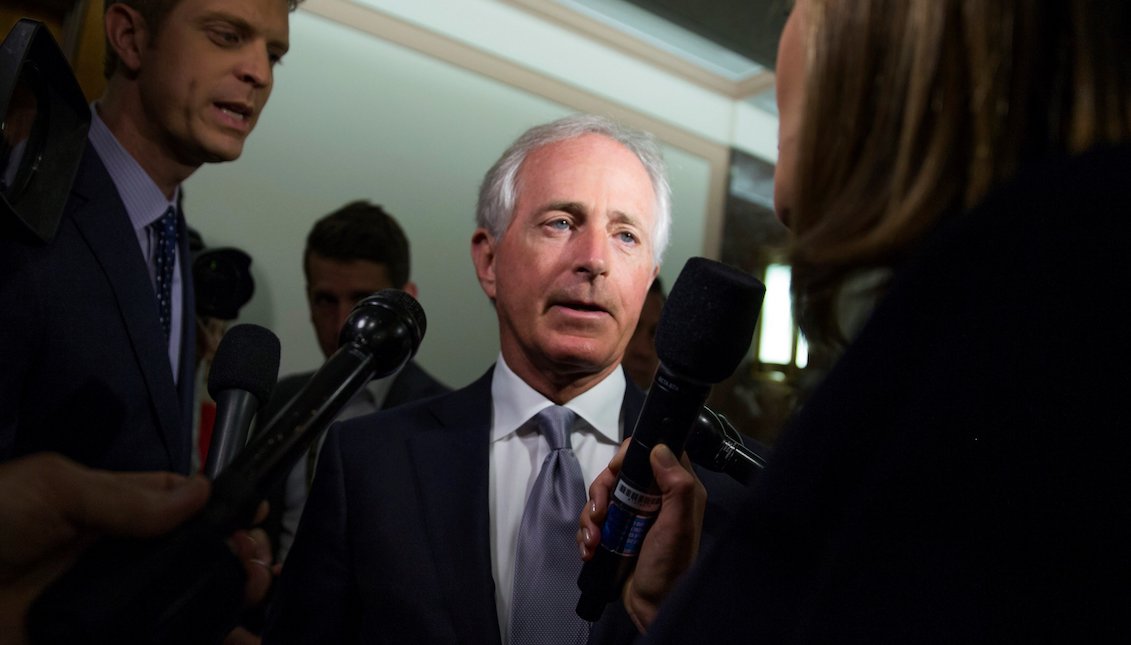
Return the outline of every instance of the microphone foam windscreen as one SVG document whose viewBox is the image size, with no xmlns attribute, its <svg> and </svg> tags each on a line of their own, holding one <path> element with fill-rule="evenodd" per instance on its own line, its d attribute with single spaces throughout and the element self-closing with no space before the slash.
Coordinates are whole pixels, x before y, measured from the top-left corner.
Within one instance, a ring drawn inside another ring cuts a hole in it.
<svg viewBox="0 0 1131 645">
<path fill-rule="evenodd" d="M 701 257 L 693 257 L 687 261 L 676 280 L 662 310 L 655 337 L 657 355 L 664 366 L 678 374 L 706 383 L 718 383 L 731 375 L 749 349 L 765 292 L 765 286 L 750 274 L 721 263 Z"/>
<path fill-rule="evenodd" d="M 267 401 L 277 379 L 280 361 L 280 341 L 274 333 L 263 327 L 252 324 L 241 324 L 232 327 L 224 334 L 211 365 L 208 382 L 208 391 L 213 398 L 217 398 L 220 392 L 233 389 L 249 391 L 261 404 Z"/>
</svg>

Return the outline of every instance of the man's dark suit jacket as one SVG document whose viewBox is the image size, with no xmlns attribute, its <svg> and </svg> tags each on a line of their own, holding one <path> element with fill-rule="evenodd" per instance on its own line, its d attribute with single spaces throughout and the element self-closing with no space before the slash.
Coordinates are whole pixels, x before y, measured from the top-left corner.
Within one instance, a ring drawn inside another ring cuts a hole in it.
<svg viewBox="0 0 1131 645">
<path fill-rule="evenodd" d="M 183 337 L 178 385 L 174 384 L 166 340 L 159 322 L 154 288 L 128 215 L 111 179 L 94 149 L 87 145 L 56 238 L 47 245 L 28 240 L 8 221 L 0 225 L 0 461 L 36 451 L 57 451 L 87 465 L 116 470 L 167 470 L 186 473 L 190 470 L 195 350 L 194 304 L 191 266 L 183 217 L 178 216 L 178 252 L 183 286 L 182 321 Z"/>
<path fill-rule="evenodd" d="M 1131 596 L 1131 424 L 1126 400 L 1131 343 L 1124 303 L 1131 280 L 1131 146 L 1033 167 L 971 212 L 943 222 L 896 277 L 869 321 L 792 425 L 784 431 L 741 519 L 662 608 L 649 643 L 807 642 L 916 643 L 1125 642 Z"/>
<path fill-rule="evenodd" d="M 442 643 L 496 644 L 500 642 L 492 569 L 488 488 L 492 374 L 491 370 L 473 384 L 447 395 L 343 423 L 331 430 L 322 451 L 314 486 L 282 577 L 280 593 L 270 610 L 265 643 Z M 727 521 L 744 488 L 725 476 L 699 469 L 698 473 L 709 493 L 705 542 Z M 591 635 L 590 643 L 631 642 L 637 632 L 618 602 L 610 605 Z M 625 427 L 631 429 L 643 403 L 643 394 L 630 384 L 622 410 Z M 580 557 L 572 551 L 564 557 Z"/>
<path fill-rule="evenodd" d="M 410 360 L 396 375 L 391 383 L 381 406 L 382 411 L 407 403 L 450 392 L 451 389 L 436 379 L 417 364 Z M 271 421 L 278 412 L 298 394 L 315 372 L 312 371 L 288 376 L 279 381 L 275 387 L 267 404 L 258 415 L 257 422 L 258 427 L 262 427 Z M 285 488 L 281 486 L 268 498 L 270 511 L 262 526 L 269 538 L 278 559 L 279 538 L 282 531 L 282 519 L 285 508 Z"/>
</svg>

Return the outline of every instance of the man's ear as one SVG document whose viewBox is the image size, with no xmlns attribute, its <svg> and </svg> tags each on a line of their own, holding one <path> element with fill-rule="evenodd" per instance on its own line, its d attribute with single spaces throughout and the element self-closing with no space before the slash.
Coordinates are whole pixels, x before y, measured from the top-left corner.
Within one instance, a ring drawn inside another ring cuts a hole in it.
<svg viewBox="0 0 1131 645">
<path fill-rule="evenodd" d="M 408 281 L 402 286 L 401 290 L 407 293 L 415 299 L 419 299 L 418 293 L 418 289 L 414 282 Z"/>
<path fill-rule="evenodd" d="M 142 64 L 142 53 L 147 46 L 150 33 L 142 16 L 134 9 L 122 3 L 113 3 L 107 8 L 104 18 L 104 26 L 107 44 L 117 54 L 121 65 L 129 75 L 136 74 Z"/>
<path fill-rule="evenodd" d="M 471 253 L 473 262 L 479 282 L 486 295 L 493 301 L 495 300 L 496 288 L 495 265 L 495 249 L 496 239 L 484 228 L 477 228 L 471 239 Z"/>
</svg>

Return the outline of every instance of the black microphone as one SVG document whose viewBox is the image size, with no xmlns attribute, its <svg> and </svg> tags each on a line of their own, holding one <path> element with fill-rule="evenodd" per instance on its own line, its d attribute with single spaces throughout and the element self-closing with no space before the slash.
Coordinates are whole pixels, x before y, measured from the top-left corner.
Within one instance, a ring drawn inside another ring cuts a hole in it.
<svg viewBox="0 0 1131 645">
<path fill-rule="evenodd" d="M 765 459 L 762 454 L 751 449 L 744 444 L 738 432 L 725 416 L 703 406 L 693 425 L 684 447 L 686 453 L 695 464 L 713 471 L 727 474 L 742 484 L 749 484 L 757 473 L 765 468 Z"/>
<path fill-rule="evenodd" d="M 251 524 L 258 503 L 282 480 L 353 395 L 372 378 L 396 372 L 416 353 L 427 327 L 424 312 L 413 298 L 400 290 L 383 290 L 359 302 L 347 319 L 339 350 L 318 370 L 304 389 L 222 470 L 213 484 L 209 502 L 196 517 L 166 536 L 150 540 L 108 539 L 96 543 L 77 563 L 39 597 L 28 611 L 28 633 L 32 643 L 110 642 L 185 645 L 219 641 L 237 624 L 246 578 L 242 565 L 225 542 L 233 531 Z"/>
<path fill-rule="evenodd" d="M 223 336 L 210 368 L 207 388 L 217 405 L 217 410 L 204 472 L 209 479 L 215 479 L 220 472 L 246 444 L 248 429 L 256 413 L 268 400 L 276 382 L 280 363 L 280 341 L 274 333 L 263 327 L 251 324 L 242 324 L 231 327 Z"/>
<path fill-rule="evenodd" d="M 602 533 L 602 540 L 592 559 L 584 564 L 577 583 L 582 592 L 576 610 L 578 615 L 591 623 L 599 619 L 607 603 L 617 598 L 635 563 L 644 538 L 659 510 L 661 498 L 653 477 L 649 457 L 652 447 L 663 442 L 679 455 L 709 393 L 711 385 L 728 378 L 748 351 L 766 287 L 749 274 L 705 258 L 691 258 L 680 272 L 662 311 L 656 334 L 656 348 L 660 363 L 639 417 L 619 475 L 614 485 Z"/>
<path fill-rule="evenodd" d="M 387 376 L 398 371 L 415 355 L 426 330 L 426 318 L 423 310 L 413 297 L 401 290 L 385 289 L 360 301 L 347 319 L 340 335 L 340 347 L 310 379 L 302 389 L 259 431 L 214 484 L 213 501 L 218 501 L 213 511 L 219 518 L 231 514 L 248 517 L 254 512 L 256 504 L 278 486 L 353 396 L 372 379 Z M 231 510 L 222 510 L 217 497 L 233 506 Z"/>
</svg>

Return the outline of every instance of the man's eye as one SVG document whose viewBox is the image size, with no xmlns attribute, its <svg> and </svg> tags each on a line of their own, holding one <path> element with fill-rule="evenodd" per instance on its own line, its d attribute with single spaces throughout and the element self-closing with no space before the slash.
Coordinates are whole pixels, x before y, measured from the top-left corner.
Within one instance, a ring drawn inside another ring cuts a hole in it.
<svg viewBox="0 0 1131 645">
<path fill-rule="evenodd" d="M 617 234 L 619 238 L 623 242 L 633 244 L 638 242 L 636 235 L 630 232 L 622 231 Z"/>
<path fill-rule="evenodd" d="M 558 218 L 560 219 L 552 220 L 547 225 L 556 230 L 569 230 L 570 226 L 570 222 L 563 218 Z"/>
<path fill-rule="evenodd" d="M 241 42 L 241 35 L 235 32 L 228 30 L 212 30 L 210 33 L 212 40 L 218 45 L 227 47 L 237 45 Z"/>
</svg>

